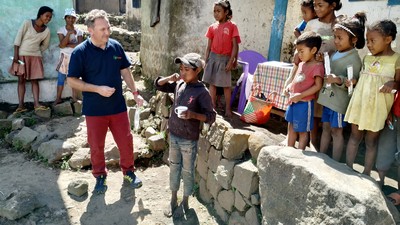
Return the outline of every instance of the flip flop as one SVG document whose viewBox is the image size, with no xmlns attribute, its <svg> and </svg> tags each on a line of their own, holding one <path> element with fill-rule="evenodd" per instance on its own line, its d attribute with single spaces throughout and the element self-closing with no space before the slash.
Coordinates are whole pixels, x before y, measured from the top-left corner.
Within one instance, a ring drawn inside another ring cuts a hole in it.
<svg viewBox="0 0 400 225">
<path fill-rule="evenodd" d="M 394 192 L 390 194 L 387 197 L 392 203 L 396 206 L 400 205 L 400 193 L 396 192 Z"/>
<path fill-rule="evenodd" d="M 20 113 L 25 112 L 28 110 L 26 108 L 22 107 L 18 107 L 13 114 L 17 114 Z"/>
<path fill-rule="evenodd" d="M 37 111 L 44 111 L 50 109 L 48 107 L 44 106 L 37 106 L 39 107 L 35 107 L 34 110 Z"/>
</svg>

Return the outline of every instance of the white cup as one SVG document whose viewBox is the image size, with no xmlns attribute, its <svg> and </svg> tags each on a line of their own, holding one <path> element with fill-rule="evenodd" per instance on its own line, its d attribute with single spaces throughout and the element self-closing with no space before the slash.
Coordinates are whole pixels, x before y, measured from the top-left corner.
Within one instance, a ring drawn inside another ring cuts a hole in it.
<svg viewBox="0 0 400 225">
<path fill-rule="evenodd" d="M 180 119 L 181 118 L 183 117 L 183 113 L 187 111 L 188 109 L 188 107 L 184 106 L 179 106 L 175 108 L 174 111 L 177 115 Z"/>
</svg>

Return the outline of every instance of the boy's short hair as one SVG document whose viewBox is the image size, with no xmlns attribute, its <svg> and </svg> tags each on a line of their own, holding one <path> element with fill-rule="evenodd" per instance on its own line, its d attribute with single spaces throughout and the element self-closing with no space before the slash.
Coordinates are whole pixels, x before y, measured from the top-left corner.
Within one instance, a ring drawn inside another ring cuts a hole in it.
<svg viewBox="0 0 400 225">
<path fill-rule="evenodd" d="M 310 31 L 306 31 L 298 37 L 295 43 L 297 45 L 302 45 L 302 44 L 310 48 L 316 47 L 318 52 L 321 46 L 322 42 L 322 38 L 317 33 Z"/>
<path fill-rule="evenodd" d="M 202 60 L 200 55 L 196 53 L 189 53 L 181 57 L 179 57 L 175 58 L 174 63 L 177 64 L 182 64 L 187 67 L 194 69 L 201 68 L 203 68 L 205 63 L 204 60 Z"/>
</svg>

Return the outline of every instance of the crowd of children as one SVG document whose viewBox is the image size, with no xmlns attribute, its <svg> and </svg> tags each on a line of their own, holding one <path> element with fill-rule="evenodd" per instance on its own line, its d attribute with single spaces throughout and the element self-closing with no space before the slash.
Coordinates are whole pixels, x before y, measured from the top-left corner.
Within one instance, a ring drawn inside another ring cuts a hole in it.
<svg viewBox="0 0 400 225">
<path fill-rule="evenodd" d="M 303 32 L 297 27 L 295 29 L 297 54 L 295 58 L 301 59 L 293 75 L 284 90 L 289 94 L 290 105 L 285 114 L 285 118 L 288 122 L 288 130 L 287 145 L 294 147 L 298 136 L 299 140 L 298 149 L 305 149 L 309 141 L 308 137 L 318 139 L 318 133 L 311 131 L 318 129 L 318 124 L 313 122 L 312 117 L 322 117 L 322 132 L 320 145 L 312 140 L 310 144 L 323 154 L 327 152 L 332 139 L 332 158 L 338 162 L 341 158 L 345 143 L 342 129 L 350 123 L 351 129 L 351 134 L 346 147 L 346 164 L 352 169 L 361 142 L 365 136 L 366 151 L 363 174 L 370 175 L 375 162 L 380 179 L 379 184 L 384 186 L 384 179 L 393 162 L 400 163 L 398 117 L 400 113 L 400 101 L 396 94 L 400 79 L 400 54 L 393 51 L 390 44 L 395 40 L 397 32 L 396 25 L 390 20 L 382 20 L 374 22 L 365 29 L 366 17 L 365 13 L 358 13 L 350 17 L 343 15 L 336 17 L 334 11 L 341 8 L 340 0 L 315 0 L 311 2 L 318 18 L 307 21 L 304 12 L 303 17 L 307 24 Z M 361 60 L 356 49 L 364 48 L 365 42 L 370 53 Z M 390 196 L 395 204 L 400 204 L 400 194 Z M 303 10 L 311 1 L 304 0 L 301 4 Z M 322 104 L 322 114 L 317 110 Z M 314 36 L 319 36 L 322 42 Z M 323 76 L 324 83 L 320 84 Z M 324 58 L 322 53 L 327 54 Z"/>
</svg>

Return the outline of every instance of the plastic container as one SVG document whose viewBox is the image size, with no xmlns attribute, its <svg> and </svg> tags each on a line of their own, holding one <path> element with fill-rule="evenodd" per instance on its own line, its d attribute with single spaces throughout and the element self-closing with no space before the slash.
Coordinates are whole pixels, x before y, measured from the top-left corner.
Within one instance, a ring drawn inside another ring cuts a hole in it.
<svg viewBox="0 0 400 225">
<path fill-rule="evenodd" d="M 140 126 L 140 111 L 141 111 L 139 107 L 137 109 L 136 107 L 134 118 L 134 130 L 137 131 L 139 130 Z"/>
</svg>

